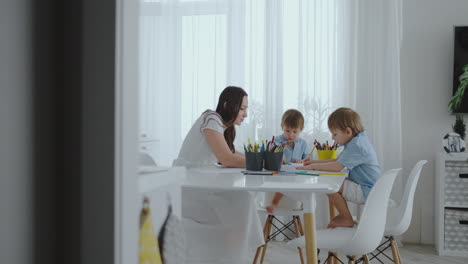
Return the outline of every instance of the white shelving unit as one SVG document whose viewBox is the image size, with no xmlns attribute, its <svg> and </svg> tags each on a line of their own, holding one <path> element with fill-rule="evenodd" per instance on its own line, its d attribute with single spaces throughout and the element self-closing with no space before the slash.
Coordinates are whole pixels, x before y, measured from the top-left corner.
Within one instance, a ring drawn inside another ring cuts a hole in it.
<svg viewBox="0 0 468 264">
<path fill-rule="evenodd" d="M 435 244 L 439 255 L 448 256 L 468 256 L 468 153 L 463 153 L 449 154 L 441 152 L 436 154 L 436 174 L 435 183 L 436 187 L 435 210 Z"/>
<path fill-rule="evenodd" d="M 182 218 L 181 205 L 181 184 L 185 177 L 185 167 L 158 167 L 156 172 L 138 175 L 138 187 L 141 198 L 139 206 L 140 207 L 144 197 L 146 197 L 150 200 L 150 204 L 153 220 L 154 228 L 159 232 L 164 221 L 167 215 L 169 203 L 172 205 L 172 213 L 181 219 Z"/>
<path fill-rule="evenodd" d="M 139 91 L 140 95 L 139 124 L 139 151 L 150 155 L 157 164 L 161 166 L 161 162 L 159 154 L 160 148 L 159 132 L 157 128 L 158 109 L 156 99 L 157 99 L 156 90 L 146 86 L 142 85 Z"/>
</svg>

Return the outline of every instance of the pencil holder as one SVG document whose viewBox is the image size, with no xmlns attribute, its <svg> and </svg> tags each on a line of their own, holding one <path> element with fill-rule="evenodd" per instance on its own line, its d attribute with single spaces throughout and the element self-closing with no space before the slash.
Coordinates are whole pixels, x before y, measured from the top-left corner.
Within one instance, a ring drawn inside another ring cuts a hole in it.
<svg viewBox="0 0 468 264">
<path fill-rule="evenodd" d="M 265 158 L 264 156 L 265 162 L 265 168 L 266 170 L 275 171 L 279 171 L 281 167 L 283 158 L 283 152 L 265 152 Z"/>
<path fill-rule="evenodd" d="M 245 152 L 246 168 L 247 170 L 256 171 L 261 171 L 263 168 L 263 161 L 264 153 L 262 152 Z"/>
<path fill-rule="evenodd" d="M 318 158 L 319 160 L 336 159 L 337 155 L 337 150 L 317 150 Z"/>
</svg>

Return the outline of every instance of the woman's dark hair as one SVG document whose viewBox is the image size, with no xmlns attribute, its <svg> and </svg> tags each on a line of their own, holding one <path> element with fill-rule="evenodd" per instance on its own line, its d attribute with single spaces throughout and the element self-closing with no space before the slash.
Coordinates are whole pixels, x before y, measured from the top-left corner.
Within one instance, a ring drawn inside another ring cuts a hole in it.
<svg viewBox="0 0 468 264">
<path fill-rule="evenodd" d="M 240 110 L 242 103 L 243 97 L 248 95 L 242 88 L 234 86 L 227 86 L 219 96 L 218 104 L 216 110 L 217 113 L 222 117 L 224 125 L 226 128 L 224 135 L 226 141 L 230 149 L 234 154 L 235 148 L 233 143 L 235 138 L 236 134 L 234 123 Z"/>
</svg>

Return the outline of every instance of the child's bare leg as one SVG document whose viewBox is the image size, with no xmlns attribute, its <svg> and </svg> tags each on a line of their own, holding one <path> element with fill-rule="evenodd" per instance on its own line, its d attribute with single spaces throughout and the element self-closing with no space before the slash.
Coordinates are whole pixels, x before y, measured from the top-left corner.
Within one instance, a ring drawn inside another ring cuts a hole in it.
<svg viewBox="0 0 468 264">
<path fill-rule="evenodd" d="M 328 198 L 337 209 L 339 213 L 339 215 L 332 219 L 328 225 L 327 228 L 343 227 L 352 227 L 354 224 L 354 222 L 346 202 L 342 195 L 343 187 L 342 185 L 339 192 L 331 194 L 327 194 Z"/>
<path fill-rule="evenodd" d="M 283 194 L 278 192 L 276 192 L 272 200 L 271 205 L 270 205 L 266 207 L 267 212 L 272 213 L 273 213 L 278 206 L 279 203 L 283 196 Z"/>
</svg>

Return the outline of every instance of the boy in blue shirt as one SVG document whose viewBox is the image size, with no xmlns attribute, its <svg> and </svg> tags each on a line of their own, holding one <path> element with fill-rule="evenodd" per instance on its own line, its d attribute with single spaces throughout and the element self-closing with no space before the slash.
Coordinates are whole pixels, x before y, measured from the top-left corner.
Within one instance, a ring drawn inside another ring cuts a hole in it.
<svg viewBox="0 0 468 264">
<path fill-rule="evenodd" d="M 320 161 L 312 160 L 303 162 L 305 166 L 296 168 L 301 169 L 327 171 L 340 171 L 346 167 L 349 171 L 349 175 L 337 193 L 328 194 L 329 199 L 339 211 L 339 215 L 332 219 L 326 228 L 343 227 L 352 227 L 354 223 L 348 207 L 346 201 L 350 201 L 359 204 L 364 204 L 368 194 L 381 174 L 380 168 L 376 154 L 363 128 L 360 117 L 356 112 L 349 108 L 339 108 L 332 113 L 328 119 L 328 126 L 335 142 L 340 145 L 344 145 L 344 149 L 337 159 L 324 160 Z"/>
<path fill-rule="evenodd" d="M 283 161 L 285 162 L 302 163 L 304 159 L 308 156 L 310 150 L 305 140 L 299 137 L 304 127 L 304 118 L 301 112 L 295 109 L 290 109 L 283 113 L 281 123 L 281 127 L 284 133 L 274 138 L 276 145 L 285 145 L 283 152 Z M 278 205 L 280 201 L 284 194 L 276 192 L 272 200 L 272 204 L 266 207 L 268 212 L 272 213 Z M 292 202 L 286 202 L 285 205 Z"/>
<path fill-rule="evenodd" d="M 305 140 L 299 137 L 304 127 L 304 118 L 300 111 L 294 109 L 290 109 L 285 111 L 282 117 L 281 127 L 284 133 L 274 138 L 276 145 L 280 145 L 286 144 L 286 145 L 283 151 L 284 155 L 284 161 L 286 162 L 301 163 L 303 159 L 307 157 L 309 153 L 309 149 L 307 144 Z"/>
</svg>

